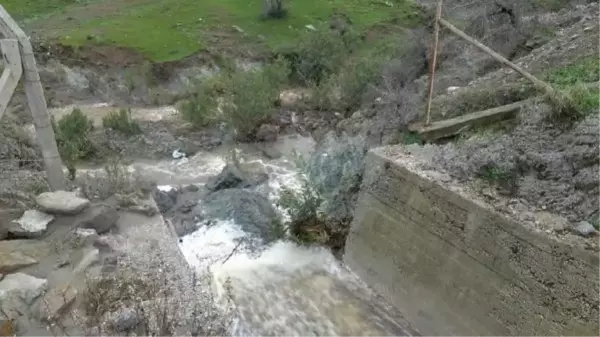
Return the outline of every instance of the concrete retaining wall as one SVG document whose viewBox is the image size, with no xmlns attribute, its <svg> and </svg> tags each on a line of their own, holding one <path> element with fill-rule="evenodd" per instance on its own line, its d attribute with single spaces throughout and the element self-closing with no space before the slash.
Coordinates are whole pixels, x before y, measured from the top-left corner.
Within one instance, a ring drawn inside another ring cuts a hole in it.
<svg viewBox="0 0 600 337">
<path fill-rule="evenodd" d="M 372 287 L 393 302 L 423 335 L 598 335 L 599 305 L 599 261 L 597 253 L 587 251 L 555 241 L 541 233 L 535 233 L 525 227 L 489 209 L 481 203 L 467 198 L 409 169 L 398 159 L 391 160 L 384 149 L 374 149 L 368 155 L 364 181 L 354 222 L 346 244 L 345 262 Z"/>
</svg>

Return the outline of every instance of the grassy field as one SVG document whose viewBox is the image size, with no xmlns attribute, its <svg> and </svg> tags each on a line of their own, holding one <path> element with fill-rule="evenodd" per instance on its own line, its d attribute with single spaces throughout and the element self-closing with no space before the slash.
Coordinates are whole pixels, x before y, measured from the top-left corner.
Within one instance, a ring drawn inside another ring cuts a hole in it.
<svg viewBox="0 0 600 337">
<path fill-rule="evenodd" d="M 352 20 L 353 27 L 363 31 L 378 24 L 393 24 L 399 26 L 412 26 L 419 22 L 418 10 L 413 0 L 370 1 L 366 0 L 306 0 L 284 1 L 289 14 L 285 19 L 260 20 L 263 0 L 49 0 L 3 0 L 2 5 L 27 28 L 33 27 L 33 31 L 67 45 L 76 46 L 93 43 L 113 45 L 135 49 L 153 61 L 168 61 L 180 59 L 193 53 L 222 43 L 236 46 L 238 42 L 251 43 L 259 42 L 271 48 L 275 48 L 293 42 L 309 23 L 316 27 L 328 21 L 333 13 L 343 13 Z M 243 34 L 233 28 L 234 25 L 242 29 Z"/>
</svg>

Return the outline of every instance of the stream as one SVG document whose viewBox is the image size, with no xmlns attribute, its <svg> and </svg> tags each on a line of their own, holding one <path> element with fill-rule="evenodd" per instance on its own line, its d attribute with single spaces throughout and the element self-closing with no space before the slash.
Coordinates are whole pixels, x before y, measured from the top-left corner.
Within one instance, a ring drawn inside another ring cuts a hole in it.
<svg viewBox="0 0 600 337">
<path fill-rule="evenodd" d="M 306 336 L 347 336 L 418 335 L 397 310 L 372 291 L 351 271 L 326 248 L 300 246 L 292 242 L 279 240 L 266 240 L 264 209 L 268 208 L 285 220 L 286 214 L 276 204 L 283 186 L 297 190 L 301 188 L 301 177 L 295 157 L 310 158 L 316 145 L 312 138 L 292 135 L 280 137 L 275 143 L 238 145 L 235 150 L 240 163 L 267 173 L 268 178 L 254 186 L 234 189 L 211 190 L 207 186 L 225 167 L 232 147 L 222 146 L 215 150 L 177 159 L 137 161 L 129 166 L 129 171 L 136 171 L 157 182 L 159 190 L 166 193 L 192 186 L 193 209 L 184 211 L 195 216 L 191 218 L 198 225 L 181 237 L 179 245 L 185 259 L 199 273 L 210 273 L 213 281 L 213 289 L 217 302 L 234 308 L 234 319 L 229 332 L 235 336 L 263 336 L 267 335 Z M 176 212 L 164 213 L 165 218 L 181 215 Z"/>
<path fill-rule="evenodd" d="M 327 249 L 322 247 L 302 247 L 288 241 L 277 241 L 264 244 L 248 226 L 236 223 L 235 218 L 213 218 L 193 232 L 182 237 L 180 248 L 187 261 L 200 272 L 212 272 L 217 300 L 225 302 L 230 298 L 235 308 L 235 318 L 230 334 L 237 336 L 285 335 L 290 336 L 411 335 L 415 334 L 397 311 L 369 289 Z M 299 190 L 301 185 L 294 159 L 294 155 L 310 156 L 314 145 L 313 139 L 297 136 L 281 138 L 269 147 L 282 155 L 274 159 L 265 158 L 251 145 L 238 151 L 238 157 L 241 163 L 252 163 L 266 168 L 269 178 L 265 183 L 250 189 L 267 197 L 275 205 L 282 186 Z M 218 174 L 225 164 L 222 150 L 207 154 L 199 154 L 183 160 L 174 170 L 164 166 L 155 168 L 163 172 L 174 171 L 179 179 L 193 177 L 199 185 L 206 183 L 208 177 Z M 149 172 L 150 167 L 146 166 L 144 171 Z M 167 190 L 173 187 L 160 186 Z"/>
</svg>

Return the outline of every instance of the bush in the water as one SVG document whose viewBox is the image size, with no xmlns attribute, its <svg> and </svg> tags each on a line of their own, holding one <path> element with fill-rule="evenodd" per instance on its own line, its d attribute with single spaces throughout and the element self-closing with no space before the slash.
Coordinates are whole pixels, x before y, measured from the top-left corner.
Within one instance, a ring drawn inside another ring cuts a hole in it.
<svg viewBox="0 0 600 337">
<path fill-rule="evenodd" d="M 114 111 L 110 112 L 107 116 L 103 117 L 102 121 L 105 128 L 109 128 L 120 132 L 126 135 L 133 135 L 141 133 L 141 129 L 139 125 L 132 119 L 131 115 L 131 111 L 127 109 L 121 109 L 118 111 Z"/>
<path fill-rule="evenodd" d="M 322 212 L 320 210 L 323 200 L 319 194 L 318 195 L 307 180 L 303 179 L 303 186 L 301 191 L 295 191 L 285 187 L 282 189 L 278 204 L 288 213 L 290 220 L 287 226 L 290 238 L 293 240 L 303 244 L 317 243 L 324 244 L 328 241 L 329 236 L 326 229 Z"/>
</svg>

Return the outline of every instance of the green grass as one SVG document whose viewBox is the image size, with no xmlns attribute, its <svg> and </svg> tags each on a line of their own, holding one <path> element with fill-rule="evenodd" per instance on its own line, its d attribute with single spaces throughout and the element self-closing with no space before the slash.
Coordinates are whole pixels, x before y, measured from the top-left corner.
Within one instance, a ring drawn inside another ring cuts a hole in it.
<svg viewBox="0 0 600 337">
<path fill-rule="evenodd" d="M 551 70 L 546 75 L 546 80 L 551 83 L 560 86 L 567 86 L 574 85 L 578 83 L 590 83 L 598 81 L 600 78 L 600 61 L 597 55 L 595 56 L 583 58 L 563 67 Z"/>
<path fill-rule="evenodd" d="M 66 16 L 72 15 L 75 19 L 50 28 L 45 34 L 53 35 L 50 30 L 58 31 L 62 43 L 73 46 L 79 46 L 92 43 L 101 43 L 136 49 L 154 62 L 177 60 L 203 49 L 211 48 L 219 44 L 228 44 L 239 49 L 238 41 L 264 42 L 270 49 L 291 43 L 306 29 L 305 25 L 311 24 L 316 27 L 329 20 L 333 13 L 345 13 L 352 21 L 353 27 L 362 31 L 379 24 L 392 23 L 401 26 L 413 26 L 422 20 L 414 0 L 392 0 L 394 6 L 390 7 L 367 0 L 308 0 L 284 1 L 288 14 L 284 19 L 260 20 L 262 1 L 234 0 L 132 0 L 128 1 L 118 0 L 4 0 L 3 5 L 19 19 L 38 18 L 36 22 L 58 20 L 54 15 L 40 16 L 58 10 Z M 90 20 L 78 20 L 83 6 L 85 15 L 92 15 Z M 93 6 L 95 14 L 85 12 L 85 5 Z M 234 31 L 233 25 L 240 27 L 245 34 Z"/>
<path fill-rule="evenodd" d="M 92 1 L 94 0 L 16 0 L 4 0 L 0 3 L 16 20 L 33 19 L 50 14 L 71 5 L 80 5 L 86 2 Z"/>
<path fill-rule="evenodd" d="M 554 119 L 560 119 L 577 120 L 591 113 L 598 113 L 600 102 L 600 94 L 597 86 L 592 87 L 588 87 L 584 84 L 596 82 L 600 80 L 600 59 L 596 56 L 587 57 L 581 58 L 565 66 L 551 70 L 546 73 L 545 79 L 553 85 L 568 98 L 567 105 L 560 99 L 554 97 L 550 100 L 559 103 L 551 117 Z"/>
</svg>

